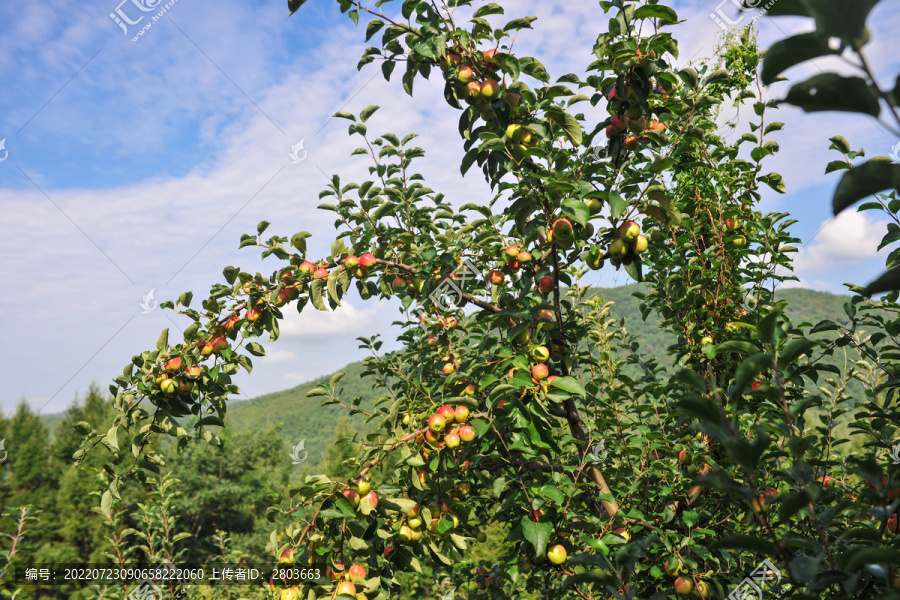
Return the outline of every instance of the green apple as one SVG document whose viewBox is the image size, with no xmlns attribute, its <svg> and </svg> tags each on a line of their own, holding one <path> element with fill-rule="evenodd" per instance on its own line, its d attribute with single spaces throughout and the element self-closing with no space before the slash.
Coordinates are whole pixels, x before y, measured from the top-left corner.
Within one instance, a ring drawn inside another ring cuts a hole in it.
<svg viewBox="0 0 900 600">
<path fill-rule="evenodd" d="M 548 560 L 552 563 L 556 565 L 560 565 L 564 563 L 567 559 L 567 553 L 565 548 L 562 545 L 558 544 L 553 546 L 548 550 L 547 555 Z"/>
<path fill-rule="evenodd" d="M 532 349 L 531 356 L 536 362 L 541 363 L 546 363 L 550 357 L 550 353 L 546 346 L 538 346 Z"/>
</svg>

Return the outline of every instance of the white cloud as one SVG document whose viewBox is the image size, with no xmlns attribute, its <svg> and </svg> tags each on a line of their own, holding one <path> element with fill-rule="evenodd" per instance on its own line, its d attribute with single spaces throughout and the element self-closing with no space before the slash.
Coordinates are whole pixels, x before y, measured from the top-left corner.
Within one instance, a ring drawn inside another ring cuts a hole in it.
<svg viewBox="0 0 900 600">
<path fill-rule="evenodd" d="M 870 214 L 847 210 L 825 223 L 814 240 L 800 251 L 794 264 L 796 272 L 803 273 L 814 272 L 818 273 L 831 271 L 837 266 L 855 265 L 860 264 L 876 256 L 877 248 L 886 230 L 886 224 L 873 218 Z"/>
<path fill-rule="evenodd" d="M 298 360 L 298 356 L 294 352 L 286 350 L 276 350 L 272 351 L 267 351 L 265 356 L 259 360 L 269 364 L 274 364 Z"/>
<path fill-rule="evenodd" d="M 301 315 L 293 309 L 293 305 L 284 311 L 286 317 L 281 326 L 281 333 L 283 337 L 294 338 L 316 338 L 341 336 L 352 337 L 361 336 L 371 332 L 375 318 L 383 313 L 386 308 L 385 303 L 375 302 L 370 307 L 359 309 L 344 300 L 341 306 L 330 312 L 324 312 L 316 310 L 310 306 Z"/>
</svg>

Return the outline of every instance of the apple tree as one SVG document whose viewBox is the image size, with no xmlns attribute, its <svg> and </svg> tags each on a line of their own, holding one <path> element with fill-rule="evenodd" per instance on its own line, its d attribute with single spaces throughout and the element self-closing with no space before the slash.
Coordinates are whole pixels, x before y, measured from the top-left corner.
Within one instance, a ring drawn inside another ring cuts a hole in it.
<svg viewBox="0 0 900 600">
<path fill-rule="evenodd" d="M 134 435 L 125 469 L 110 468 L 100 508 L 108 512 L 121 496 L 126 480 L 146 481 L 166 466 L 150 442 L 166 433 L 182 448 L 195 439 L 218 445 L 235 374 L 266 353 L 258 338 L 276 342 L 284 310 L 335 310 L 352 288 L 364 299 L 393 297 L 399 302 L 402 350 L 383 354 L 378 338 L 359 338 L 371 355 L 366 368 L 381 390 L 349 479 L 312 476 L 272 499 L 270 553 L 283 564 L 321 566 L 321 579 L 270 581 L 272 594 L 287 599 L 397 597 L 400 573 L 430 568 L 457 597 L 619 598 L 726 597 L 734 590 L 815 598 L 889 597 L 900 558 L 896 541 L 899 476 L 888 470 L 883 448 L 871 444 L 849 457 L 833 434 L 847 409 L 843 389 L 862 367 L 841 370 L 822 360 L 838 351 L 865 353 L 868 341 L 835 326 L 791 323 L 773 290 L 790 275 L 793 245 L 788 214 L 757 211 L 763 186 L 784 194 L 783 178 L 763 165 L 780 147 L 771 135 L 782 129 L 759 75 L 760 54 L 750 30 L 726 35 L 712 60 L 676 71 L 675 10 L 660 3 L 602 1 L 597 9 L 610 17 L 583 72 L 553 77 L 539 59 L 515 51 L 514 40 L 536 24 L 533 16 L 506 20 L 500 3 L 404 1 L 394 17 L 351 0 L 338 0 L 341 10 L 380 44 L 366 49 L 359 67 L 378 61 L 388 80 L 400 64 L 403 89 L 412 96 L 417 78 L 442 77 L 448 110 L 459 112 L 463 175 L 477 165 L 495 195 L 482 203 L 456 207 L 415 170 L 426 155 L 411 133 L 375 133 L 378 106 L 343 114 L 369 168 L 366 182 L 345 182 L 336 174 L 319 197 L 335 216 L 335 238 L 326 257 L 308 253 L 309 232 L 270 234 L 268 221 L 239 241 L 278 263 L 265 275 L 229 266 L 197 308 L 190 291 L 163 305 L 190 321 L 179 341 L 162 332 L 155 349 L 136 354 L 111 387 L 119 414 L 108 431 L 88 431 L 76 460 L 99 443 L 117 453 L 120 431 Z M 658 313 L 679 342 L 667 350 L 668 364 L 652 362 L 584 278 L 600 268 L 621 270 L 641 282 L 642 313 Z M 882 402 L 876 382 L 865 414 L 853 416 L 856 431 L 896 429 L 898 413 Z M 476 564 L 468 558 L 490 524 L 499 524 L 507 539 L 495 559 Z M 728 105 L 752 109 L 751 132 L 738 136 L 717 118 Z M 338 375 L 309 394 L 346 405 Z"/>
</svg>

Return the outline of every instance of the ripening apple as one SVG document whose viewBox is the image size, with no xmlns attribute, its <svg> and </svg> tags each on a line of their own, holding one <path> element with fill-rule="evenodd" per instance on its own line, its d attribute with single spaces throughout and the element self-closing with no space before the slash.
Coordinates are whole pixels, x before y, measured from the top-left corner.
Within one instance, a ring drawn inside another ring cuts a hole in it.
<svg viewBox="0 0 900 600">
<path fill-rule="evenodd" d="M 539 291 L 543 294 L 549 294 L 554 288 L 554 278 L 548 275 L 542 277 L 539 281 L 538 285 Z"/>
<path fill-rule="evenodd" d="M 628 121 L 628 129 L 631 133 L 638 134 L 644 132 L 647 128 L 647 121 L 645 117 L 641 116 L 640 118 L 630 119 Z"/>
<path fill-rule="evenodd" d="M 602 268 L 604 264 L 604 257 L 602 252 L 598 248 L 594 248 L 588 255 L 585 260 L 585 264 L 592 270 L 598 270 Z"/>
<path fill-rule="evenodd" d="M 184 370 L 186 374 L 192 377 L 199 377 L 202 373 L 202 368 L 198 365 L 193 365 Z"/>
<path fill-rule="evenodd" d="M 481 94 L 485 97 L 491 99 L 498 97 L 501 92 L 501 84 L 495 79 L 489 78 L 481 83 Z"/>
<path fill-rule="evenodd" d="M 490 271 L 489 276 L 489 280 L 491 284 L 495 285 L 499 285 L 504 282 L 505 276 L 503 272 L 495 269 L 495 270 Z"/>
<path fill-rule="evenodd" d="M 629 220 L 621 224 L 618 229 L 620 234 L 621 239 L 630 242 L 635 241 L 641 233 L 641 229 L 638 223 Z"/>
<path fill-rule="evenodd" d="M 451 431 L 444 435 L 444 441 L 447 447 L 451 449 L 454 449 L 458 447 L 460 443 L 460 439 L 459 434 L 455 431 Z"/>
<path fill-rule="evenodd" d="M 355 490 L 348 488 L 341 493 L 346 497 L 353 507 L 357 507 L 359 505 L 360 497 L 359 493 Z"/>
<path fill-rule="evenodd" d="M 701 338 L 701 345 L 706 345 L 713 344 L 713 338 L 708 335 Z"/>
<path fill-rule="evenodd" d="M 531 373 L 534 379 L 540 381 L 547 379 L 549 375 L 549 370 L 546 364 L 542 363 L 539 363 L 532 366 Z"/>
<path fill-rule="evenodd" d="M 355 478 L 354 482 L 360 495 L 364 495 L 370 491 L 371 485 L 367 478 Z"/>
<path fill-rule="evenodd" d="M 560 565 L 564 563 L 567 559 L 567 553 L 565 548 L 562 545 L 558 544 L 553 546 L 548 550 L 547 555 L 548 560 L 552 563 L 556 565 Z"/>
<path fill-rule="evenodd" d="M 370 253 L 365 253 L 359 257 L 359 266 L 365 269 L 368 269 L 375 265 L 377 260 L 375 256 Z"/>
<path fill-rule="evenodd" d="M 181 357 L 175 357 L 170 359 L 164 363 L 164 368 L 166 372 L 173 373 L 178 371 L 182 369 L 183 362 Z"/>
<path fill-rule="evenodd" d="M 539 363 L 546 363 L 550 357 L 550 353 L 547 347 L 542 345 L 543 346 L 538 346 L 532 349 L 531 354 L 532 359 Z"/>
<path fill-rule="evenodd" d="M 688 465 L 692 463 L 693 459 L 691 452 L 686 449 L 684 449 L 679 452 L 678 457 L 678 462 L 683 465 Z"/>
<path fill-rule="evenodd" d="M 649 129 L 652 130 L 664 130 L 666 129 L 666 125 L 656 120 L 651 120 L 649 124 Z"/>
<path fill-rule="evenodd" d="M 754 381 L 754 382 L 751 386 L 751 390 L 755 390 L 761 386 L 763 384 L 759 381 Z"/>
<path fill-rule="evenodd" d="M 618 528 L 613 530 L 613 533 L 627 540 L 631 540 L 631 535 L 629 531 L 623 528 Z"/>
<path fill-rule="evenodd" d="M 455 371 L 455 367 L 453 363 L 451 362 L 446 362 L 443 367 L 442 371 L 445 375 L 449 375 L 453 373 Z"/>
<path fill-rule="evenodd" d="M 378 498 L 377 494 L 373 491 L 369 491 L 365 496 L 372 508 L 377 508 Z"/>
<path fill-rule="evenodd" d="M 459 81 L 463 83 L 467 83 L 471 82 L 474 75 L 474 71 L 470 68 L 472 67 L 464 66 L 459 69 L 458 77 Z"/>
<path fill-rule="evenodd" d="M 366 576 L 366 569 L 364 565 L 358 563 L 351 565 L 348 571 L 348 574 L 351 580 L 357 582 L 365 580 Z"/>
<path fill-rule="evenodd" d="M 571 222 L 566 218 L 555 220 L 552 225 L 552 229 L 555 240 L 558 241 L 573 238 L 573 227 Z"/>
<path fill-rule="evenodd" d="M 345 595 L 356 596 L 356 588 L 355 584 L 349 581 L 344 581 L 337 585 L 336 592 L 337 596 Z"/>
<path fill-rule="evenodd" d="M 738 236 L 733 239 L 732 243 L 735 247 L 739 249 L 744 248 L 747 244 L 747 239 L 743 236 Z"/>
<path fill-rule="evenodd" d="M 608 253 L 611 257 L 620 259 L 625 257 L 628 252 L 628 247 L 624 241 L 620 239 L 616 239 L 609 245 Z"/>
<path fill-rule="evenodd" d="M 346 268 L 350 269 L 359 266 L 359 258 L 354 255 L 348 255 L 344 260 L 344 264 Z"/>
<path fill-rule="evenodd" d="M 420 469 L 417 474 L 418 478 L 421 485 L 425 486 L 429 484 L 431 479 L 430 473 L 424 469 Z"/>
<path fill-rule="evenodd" d="M 507 262 L 507 267 L 514 272 L 518 270 L 521 266 L 520 262 L 516 259 L 512 259 L 508 261 Z"/>
<path fill-rule="evenodd" d="M 194 386 L 194 382 L 190 380 L 179 380 L 177 383 L 177 390 L 179 394 L 188 394 L 192 391 Z"/>
<path fill-rule="evenodd" d="M 328 270 L 323 267 L 319 267 L 313 274 L 314 279 L 323 279 L 327 278 L 329 274 Z"/>
<path fill-rule="evenodd" d="M 727 218 L 725 221 L 725 230 L 728 232 L 732 232 L 738 229 L 739 225 L 738 219 L 734 218 Z"/>
<path fill-rule="evenodd" d="M 533 257 L 530 252 L 526 250 L 522 250 L 517 256 L 517 260 L 522 264 L 531 262 Z"/>
<path fill-rule="evenodd" d="M 610 139 L 620 134 L 614 129 L 612 125 L 610 125 L 605 128 L 605 133 L 606 137 Z"/>
<path fill-rule="evenodd" d="M 625 140 L 624 145 L 626 149 L 632 151 L 637 150 L 640 146 L 640 141 L 638 137 L 634 135 L 630 135 L 632 136 L 627 136 Z"/>
<path fill-rule="evenodd" d="M 435 413 L 430 416 L 428 422 L 429 428 L 431 432 L 437 433 L 441 433 L 445 428 L 447 424 L 446 419 L 442 415 Z"/>
<path fill-rule="evenodd" d="M 257 307 L 254 307 L 246 311 L 245 318 L 250 322 L 254 322 L 259 319 L 261 313 Z"/>
<path fill-rule="evenodd" d="M 298 268 L 298 272 L 303 275 L 307 275 L 312 273 L 315 269 L 315 265 L 312 262 L 304 260 Z"/>
<path fill-rule="evenodd" d="M 527 147 L 533 147 L 537 142 L 533 133 L 529 130 L 525 130 L 522 135 L 521 143 Z"/>
<path fill-rule="evenodd" d="M 620 133 L 626 129 L 627 125 L 627 120 L 618 115 L 613 115 L 610 121 L 610 125 L 616 133 Z"/>
<path fill-rule="evenodd" d="M 683 570 L 684 565 L 682 560 L 678 557 L 673 556 L 666 561 L 665 566 L 665 570 L 667 574 L 674 577 L 679 575 Z"/>
<path fill-rule="evenodd" d="M 608 100 L 612 100 L 620 97 L 616 88 L 617 87 L 613 87 L 609 91 L 607 96 Z"/>
<path fill-rule="evenodd" d="M 392 287 L 394 291 L 396 291 L 406 286 L 408 281 L 400 277 L 396 277 L 392 282 Z"/>
<path fill-rule="evenodd" d="M 290 587 L 282 590 L 279 596 L 280 600 L 300 600 L 301 594 L 299 588 L 295 587 Z"/>
<path fill-rule="evenodd" d="M 443 405 L 435 412 L 445 418 L 447 424 L 453 423 L 455 420 L 455 412 L 454 408 L 448 405 Z"/>
<path fill-rule="evenodd" d="M 520 245 L 510 245 L 505 248 L 504 252 L 508 258 L 515 259 L 517 258 L 520 251 Z"/>
<path fill-rule="evenodd" d="M 469 419 L 470 413 L 469 408 L 463 405 L 458 405 L 455 409 L 454 414 L 454 418 L 456 422 L 461 423 L 465 423 Z M 474 394 L 474 387 L 471 383 L 467 388 L 471 387 Z"/>
<path fill-rule="evenodd" d="M 465 442 L 470 442 L 474 440 L 476 436 L 474 429 L 468 425 L 464 425 L 459 428 L 458 434 L 460 439 Z"/>
<path fill-rule="evenodd" d="M 358 279 L 362 279 L 365 278 L 369 271 L 361 266 L 358 266 L 350 270 L 351 274 Z"/>
<path fill-rule="evenodd" d="M 482 87 L 480 83 L 475 81 L 470 81 L 466 86 L 466 96 L 467 100 L 471 103 L 478 99 L 482 97 L 481 89 Z"/>
<path fill-rule="evenodd" d="M 519 106 L 521 99 L 520 95 L 516 93 L 512 92 L 508 92 L 503 95 L 504 101 L 511 107 L 509 108 L 515 109 Z"/>
<path fill-rule="evenodd" d="M 279 564 L 287 565 L 291 565 L 295 564 L 296 560 L 295 555 L 294 557 L 295 552 L 294 548 L 288 548 L 284 549 L 280 554 L 278 560 Z"/>
<path fill-rule="evenodd" d="M 460 396 L 474 396 L 476 389 L 474 384 L 469 384 L 460 392 Z M 468 412 L 466 412 L 466 417 L 463 419 L 458 418 L 461 414 L 459 409 L 464 407 L 457 407 L 456 416 L 457 421 L 461 422 L 468 418 Z M 465 410 L 468 411 L 468 409 Z"/>
<path fill-rule="evenodd" d="M 644 234 L 639 234 L 634 241 L 632 246 L 636 254 L 640 254 L 646 251 L 648 247 L 648 240 Z"/>
<path fill-rule="evenodd" d="M 585 203 L 591 215 L 596 215 L 602 210 L 603 204 L 602 199 L 592 197 L 585 200 Z"/>
<path fill-rule="evenodd" d="M 690 578 L 684 577 L 680 577 L 676 579 L 674 586 L 675 592 L 679 595 L 686 595 L 690 594 L 693 590 L 693 583 Z"/>
<path fill-rule="evenodd" d="M 177 386 L 174 380 L 170 378 L 165 378 L 160 384 L 160 388 L 164 394 L 169 395 L 174 395 L 177 390 Z"/>
<path fill-rule="evenodd" d="M 708 584 L 704 581 L 699 581 L 696 586 L 695 590 L 695 594 L 702 600 L 708 600 L 713 597 L 714 593 L 710 588 Z"/>
</svg>

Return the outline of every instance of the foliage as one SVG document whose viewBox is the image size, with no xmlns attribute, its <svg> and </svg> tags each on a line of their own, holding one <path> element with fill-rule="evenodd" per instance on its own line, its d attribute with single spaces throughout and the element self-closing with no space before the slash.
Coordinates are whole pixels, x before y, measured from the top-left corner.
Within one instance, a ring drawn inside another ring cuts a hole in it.
<svg viewBox="0 0 900 600">
<path fill-rule="evenodd" d="M 340 457 L 340 478 L 313 474 L 272 500 L 267 516 L 275 523 L 266 552 L 323 567 L 329 578 L 276 582 L 282 598 L 363 597 L 378 600 L 400 593 L 402 573 L 426 573 L 470 600 L 495 596 L 661 598 L 692 588 L 703 598 L 751 585 L 792 597 L 895 597 L 900 477 L 886 455 L 900 419 L 893 405 L 895 320 L 882 316 L 886 308 L 854 298 L 846 310 L 850 325 L 792 323 L 773 290 L 787 280 L 795 247 L 788 214 L 755 211 L 763 185 L 783 194 L 783 178 L 762 166 L 780 147 L 770 136 L 785 126 L 769 119 L 773 104 L 756 75 L 760 57 L 750 30 L 726 36 L 716 59 L 675 72 L 666 60 L 679 54 L 668 28 L 679 21 L 674 9 L 658 4 L 599 2 L 611 18 L 584 73 L 553 78 L 537 58 L 513 53 L 513 41 L 535 21 L 531 16 L 497 24 L 504 7 L 458 0 L 442 8 L 423 0 L 404 0 L 401 22 L 349 0 L 337 2 L 355 23 L 368 15 L 366 39 L 381 31 L 381 45 L 366 50 L 359 67 L 378 60 L 387 79 L 401 63 L 403 90 L 412 95 L 416 78 L 441 71 L 448 106 L 461 112 L 462 174 L 478 165 L 496 196 L 458 210 L 414 169 L 426 152 L 407 135 L 368 133 L 378 106 L 341 114 L 370 164 L 368 181 L 345 183 L 336 174 L 320 196 L 336 217 L 337 236 L 326 258 L 307 255 L 308 232 L 265 237 L 268 221 L 239 242 L 283 262 L 272 274 L 251 274 L 229 266 L 197 310 L 191 292 L 163 305 L 192 320 L 180 342 L 162 334 L 155 349 L 136 354 L 111 387 L 117 414 L 107 431 L 84 425 L 85 445 L 129 456 L 107 473 L 100 511 L 109 516 L 123 499 L 127 481 L 152 481 L 166 462 L 155 441 L 166 433 L 181 451 L 194 439 L 219 447 L 235 373 L 266 351 L 256 338 L 278 339 L 282 308 L 329 310 L 354 287 L 363 299 L 397 297 L 403 310 L 402 349 L 384 355 L 380 339 L 359 338 L 371 355 L 362 374 L 374 378 L 379 395 L 366 417 L 370 430 Z M 640 309 L 674 337 L 667 365 L 641 357 L 639 343 L 617 328 L 605 305 L 581 283 L 584 272 L 607 265 L 647 283 Z M 782 0 L 777 9 L 813 12 L 821 29 L 849 41 L 860 39 L 863 19 L 836 16 L 835 3 Z M 867 387 L 847 425 L 865 441 L 853 455 L 835 451 L 849 440 L 834 436 L 848 382 L 854 377 Z M 814 109 L 833 108 L 836 93 L 859 82 L 828 80 L 793 88 L 787 99 Z M 722 106 L 746 104 L 755 111 L 751 131 L 731 144 L 718 130 L 716 118 Z M 505 545 L 481 568 L 467 558 L 491 524 L 506 534 Z M 307 394 L 358 411 L 337 374 Z M 851 345 L 870 359 L 843 370 L 824 359 Z M 578 110 L 581 102 L 606 107 L 610 118 L 595 123 Z M 349 587 L 346 564 L 365 563 L 368 573 Z M 461 407 L 460 423 L 446 428 L 442 407 Z M 866 320 L 885 329 L 864 339 L 856 328 Z"/>
</svg>

